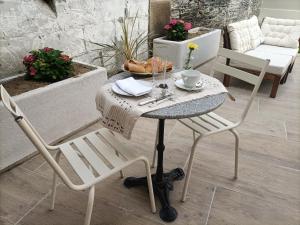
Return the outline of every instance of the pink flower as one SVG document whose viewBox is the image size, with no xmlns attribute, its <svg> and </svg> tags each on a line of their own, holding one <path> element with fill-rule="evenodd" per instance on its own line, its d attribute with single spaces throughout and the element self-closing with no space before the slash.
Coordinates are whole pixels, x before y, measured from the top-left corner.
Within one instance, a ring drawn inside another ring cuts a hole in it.
<svg viewBox="0 0 300 225">
<path fill-rule="evenodd" d="M 30 64 L 35 61 L 35 56 L 33 55 L 27 55 L 29 56 L 25 56 L 23 59 L 23 62 L 26 63 Z"/>
<path fill-rule="evenodd" d="M 29 68 L 30 74 L 31 76 L 35 76 L 37 72 L 37 70 L 33 67 L 32 66 Z"/>
<path fill-rule="evenodd" d="M 183 24 L 186 23 L 182 20 L 178 20 L 178 22 Z"/>
<path fill-rule="evenodd" d="M 45 52 L 49 52 L 53 50 L 53 48 L 46 47 L 42 50 Z"/>
<path fill-rule="evenodd" d="M 164 26 L 164 29 L 167 30 L 171 29 L 171 25 L 168 24 Z"/>
<path fill-rule="evenodd" d="M 172 19 L 170 22 L 171 25 L 176 25 L 177 24 L 177 20 L 176 19 Z"/>
<path fill-rule="evenodd" d="M 192 28 L 192 24 L 187 22 L 185 23 L 184 24 L 184 29 L 187 31 L 191 29 Z"/>
<path fill-rule="evenodd" d="M 67 62 L 71 60 L 71 58 L 67 55 L 62 54 L 60 57 L 63 61 Z"/>
</svg>

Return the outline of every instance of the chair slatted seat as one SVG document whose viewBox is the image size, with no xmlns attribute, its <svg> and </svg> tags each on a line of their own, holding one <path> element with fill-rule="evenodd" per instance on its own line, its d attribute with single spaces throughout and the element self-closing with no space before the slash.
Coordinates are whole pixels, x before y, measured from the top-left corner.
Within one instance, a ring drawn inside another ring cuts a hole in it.
<svg viewBox="0 0 300 225">
<path fill-rule="evenodd" d="M 221 129 L 225 129 L 235 124 L 228 120 L 227 120 L 212 112 L 210 112 L 210 113 L 196 117 L 181 119 L 177 120 L 199 134 L 209 134 L 210 132 L 214 132 L 219 130 Z"/>
</svg>

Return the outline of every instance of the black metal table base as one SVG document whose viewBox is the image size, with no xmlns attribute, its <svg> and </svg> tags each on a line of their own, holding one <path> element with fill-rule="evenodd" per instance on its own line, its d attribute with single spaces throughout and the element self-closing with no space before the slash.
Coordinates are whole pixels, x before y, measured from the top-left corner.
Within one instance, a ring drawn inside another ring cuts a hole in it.
<svg viewBox="0 0 300 225">
<path fill-rule="evenodd" d="M 160 217 L 163 221 L 170 222 L 174 221 L 177 217 L 177 213 L 176 209 L 171 206 L 169 200 L 169 192 L 173 190 L 173 182 L 178 180 L 182 180 L 185 176 L 184 171 L 180 168 L 176 168 L 169 172 L 163 174 L 163 178 L 161 182 L 156 179 L 156 174 L 153 174 L 152 177 L 153 189 L 156 196 L 158 197 L 161 204 Z M 128 188 L 139 186 L 146 186 L 147 188 L 147 178 L 145 177 L 137 178 L 133 177 L 129 177 L 124 180 L 124 185 Z"/>
</svg>

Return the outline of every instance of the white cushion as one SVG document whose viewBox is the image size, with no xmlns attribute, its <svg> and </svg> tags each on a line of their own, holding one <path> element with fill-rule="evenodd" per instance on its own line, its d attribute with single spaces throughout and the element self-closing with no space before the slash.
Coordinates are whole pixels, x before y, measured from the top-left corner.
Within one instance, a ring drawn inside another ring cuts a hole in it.
<svg viewBox="0 0 300 225">
<path fill-rule="evenodd" d="M 265 38 L 264 40 L 264 44 L 279 46 L 291 48 L 298 48 L 299 44 L 300 32 L 300 20 L 280 19 L 268 17 L 265 17 L 263 21 L 261 29 Z"/>
<path fill-rule="evenodd" d="M 228 25 L 227 27 L 229 35 L 231 47 L 231 49 L 240 52 L 244 52 L 255 48 L 261 44 L 263 42 L 264 38 L 259 26 L 257 17 L 253 15 L 253 17 L 247 20 L 245 20 L 233 23 Z"/>
<path fill-rule="evenodd" d="M 245 52 L 245 54 L 259 58 L 264 59 L 270 59 L 270 63 L 266 71 L 266 72 L 274 74 L 279 76 L 283 76 L 286 72 L 288 68 L 292 61 L 293 57 L 289 55 L 275 54 L 267 51 L 258 51 L 255 49 L 256 50 L 252 50 Z M 258 68 L 250 66 L 250 65 L 242 63 L 235 61 L 231 60 L 233 61 L 230 61 L 230 65 L 237 67 L 239 67 L 249 69 L 258 70 Z"/>
<path fill-rule="evenodd" d="M 258 20 L 256 16 L 252 16 L 251 20 L 250 18 L 249 21 L 249 29 L 251 40 L 253 50 L 254 49 L 260 45 L 264 41 L 264 37 L 259 25 Z"/>
<path fill-rule="evenodd" d="M 294 60 L 296 58 L 298 53 L 298 49 L 296 48 L 289 48 L 277 46 L 271 45 L 269 45 L 262 44 L 255 49 L 257 51 L 267 52 L 281 55 L 285 55 L 292 56 Z"/>
</svg>

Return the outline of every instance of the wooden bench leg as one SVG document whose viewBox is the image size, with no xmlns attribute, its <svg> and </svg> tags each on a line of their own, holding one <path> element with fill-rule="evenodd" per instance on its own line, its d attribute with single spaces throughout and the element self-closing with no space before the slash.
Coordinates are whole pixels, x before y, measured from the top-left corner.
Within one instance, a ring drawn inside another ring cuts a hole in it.
<svg viewBox="0 0 300 225">
<path fill-rule="evenodd" d="M 230 78 L 232 78 L 228 75 L 225 75 L 224 73 L 223 84 L 225 87 L 229 87 L 230 82 Z"/>
<path fill-rule="evenodd" d="M 286 83 L 288 76 L 288 72 L 284 78 L 283 84 L 284 83 Z"/>
<path fill-rule="evenodd" d="M 284 84 L 287 78 L 288 74 L 287 72 L 282 78 L 280 81 L 280 84 Z"/>
<path fill-rule="evenodd" d="M 286 83 L 289 73 L 289 69 L 282 78 L 280 82 L 280 84 L 282 84 Z"/>
<path fill-rule="evenodd" d="M 294 63 L 294 61 L 289 67 L 288 69 L 288 73 L 291 73 L 293 69 Z"/>
<path fill-rule="evenodd" d="M 281 79 L 280 78 L 282 77 L 278 76 L 274 76 L 272 88 L 270 96 L 271 98 L 275 98 L 277 93 L 277 92 L 280 82 Z"/>
</svg>

